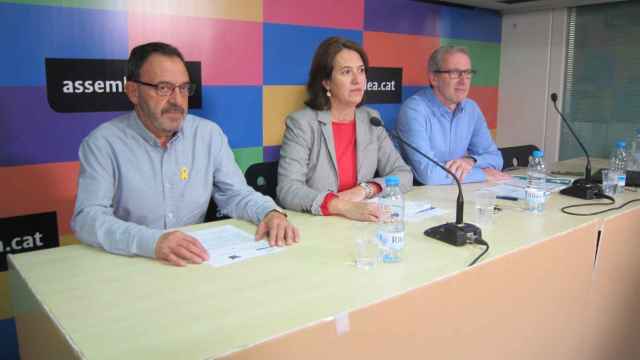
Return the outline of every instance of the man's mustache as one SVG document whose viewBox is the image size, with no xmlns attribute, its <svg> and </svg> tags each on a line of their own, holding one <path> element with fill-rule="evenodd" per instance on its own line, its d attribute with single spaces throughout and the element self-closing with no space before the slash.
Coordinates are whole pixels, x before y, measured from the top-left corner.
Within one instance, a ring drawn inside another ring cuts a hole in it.
<svg viewBox="0 0 640 360">
<path fill-rule="evenodd" d="M 167 113 L 176 113 L 183 114 L 185 113 L 185 109 L 183 107 L 176 105 L 169 105 L 162 109 L 161 114 L 163 115 Z"/>
</svg>

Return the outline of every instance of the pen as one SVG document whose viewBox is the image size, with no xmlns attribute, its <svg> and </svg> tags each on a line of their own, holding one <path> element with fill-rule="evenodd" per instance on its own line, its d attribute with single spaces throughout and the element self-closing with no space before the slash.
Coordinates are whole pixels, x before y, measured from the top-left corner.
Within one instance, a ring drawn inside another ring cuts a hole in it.
<svg viewBox="0 0 640 360">
<path fill-rule="evenodd" d="M 271 246 L 266 246 L 264 247 L 254 249 L 257 251 L 264 250 L 271 248 L 269 247 Z"/>
<path fill-rule="evenodd" d="M 517 197 L 509 196 L 496 196 L 497 199 L 507 200 L 514 201 L 518 201 L 518 199 Z"/>
<path fill-rule="evenodd" d="M 429 211 L 435 209 L 432 205 L 431 207 L 425 208 L 418 211 L 415 213 L 417 214 Z"/>
</svg>

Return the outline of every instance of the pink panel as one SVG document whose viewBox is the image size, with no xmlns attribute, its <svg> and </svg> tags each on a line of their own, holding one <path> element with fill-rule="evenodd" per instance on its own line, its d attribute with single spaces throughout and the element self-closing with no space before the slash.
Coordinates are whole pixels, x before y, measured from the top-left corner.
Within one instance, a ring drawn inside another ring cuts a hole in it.
<svg viewBox="0 0 640 360">
<path fill-rule="evenodd" d="M 262 68 L 263 55 L 262 50 L 262 24 L 257 22 L 238 21 L 192 17 L 161 15 L 154 15 L 133 12 L 129 13 L 129 49 L 142 43 L 153 41 L 160 41 L 169 43 L 177 47 L 189 61 L 202 61 L 202 77 L 203 85 L 257 85 L 262 84 L 263 73 Z"/>
<path fill-rule="evenodd" d="M 265 22 L 292 24 L 300 25 L 324 27 L 356 29 L 360 30 L 363 29 L 364 17 L 364 0 L 334 0 L 312 1 L 288 0 L 263 0 L 263 18 Z"/>
<path fill-rule="evenodd" d="M 488 129 L 497 129 L 498 94 L 498 87 L 486 87 L 472 86 L 469 93 L 468 97 L 474 100 L 480 107 L 487 121 Z"/>
<path fill-rule="evenodd" d="M 434 50 L 440 46 L 440 39 L 435 37 L 375 32 L 364 32 L 364 46 L 369 58 L 371 66 L 390 67 L 403 67 L 403 86 L 427 85 L 427 59 Z"/>
<path fill-rule="evenodd" d="M 70 233 L 70 222 L 73 211 L 77 189 L 77 179 L 79 172 L 79 162 L 66 162 L 35 165 L 8 167 L 0 167 L 0 176 L 3 180 L 3 185 L 0 194 L 0 217 L 8 217 L 50 211 L 56 211 L 58 216 L 58 226 L 60 234 Z"/>
</svg>

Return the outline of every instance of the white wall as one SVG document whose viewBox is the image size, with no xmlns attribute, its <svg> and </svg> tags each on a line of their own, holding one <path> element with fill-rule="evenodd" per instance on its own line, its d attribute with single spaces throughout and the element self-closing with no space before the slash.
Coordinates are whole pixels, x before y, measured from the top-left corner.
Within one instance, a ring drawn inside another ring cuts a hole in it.
<svg viewBox="0 0 640 360">
<path fill-rule="evenodd" d="M 565 72 L 566 44 L 566 9 L 558 9 L 503 15 L 502 31 L 498 115 L 498 122 L 496 140 L 499 147 L 518 145 L 533 144 L 544 149 L 546 161 L 554 161 L 558 160 L 560 127 L 560 118 L 556 114 L 549 99 L 551 93 L 556 91 L 561 99 L 557 102 L 562 105 L 562 98 Z"/>
</svg>

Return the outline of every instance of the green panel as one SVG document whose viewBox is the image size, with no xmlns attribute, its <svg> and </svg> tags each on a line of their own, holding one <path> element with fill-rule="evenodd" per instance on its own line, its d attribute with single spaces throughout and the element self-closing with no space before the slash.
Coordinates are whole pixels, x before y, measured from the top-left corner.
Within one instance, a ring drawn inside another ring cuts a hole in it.
<svg viewBox="0 0 640 360">
<path fill-rule="evenodd" d="M 36 5 L 57 6 L 79 8 L 97 9 L 110 10 L 127 10 L 127 4 L 126 0 L 13 0 L 15 1 L 0 0 L 0 2 L 5 3 L 25 4 Z"/>
<path fill-rule="evenodd" d="M 499 87 L 500 57 L 501 51 L 499 43 L 452 39 L 440 38 L 441 45 L 453 45 L 466 47 L 469 50 L 472 62 L 472 67 L 478 71 L 477 75 L 472 79 L 472 85 L 487 87 Z"/>
<path fill-rule="evenodd" d="M 242 171 L 244 173 L 249 166 L 255 163 L 263 162 L 263 147 L 250 147 L 248 148 L 239 148 L 233 149 L 235 159 Z"/>
<path fill-rule="evenodd" d="M 568 31 L 571 33 L 573 19 L 575 19 L 574 36 L 568 36 L 568 51 L 567 78 L 563 103 L 563 109 L 576 132 L 593 157 L 607 158 L 617 140 L 625 140 L 629 142 L 634 135 L 634 129 L 640 126 L 640 56 L 640 2 L 625 2 L 574 8 L 570 13 Z M 560 151 L 560 160 L 583 156 L 580 148 L 564 125 L 561 132 Z"/>
</svg>

